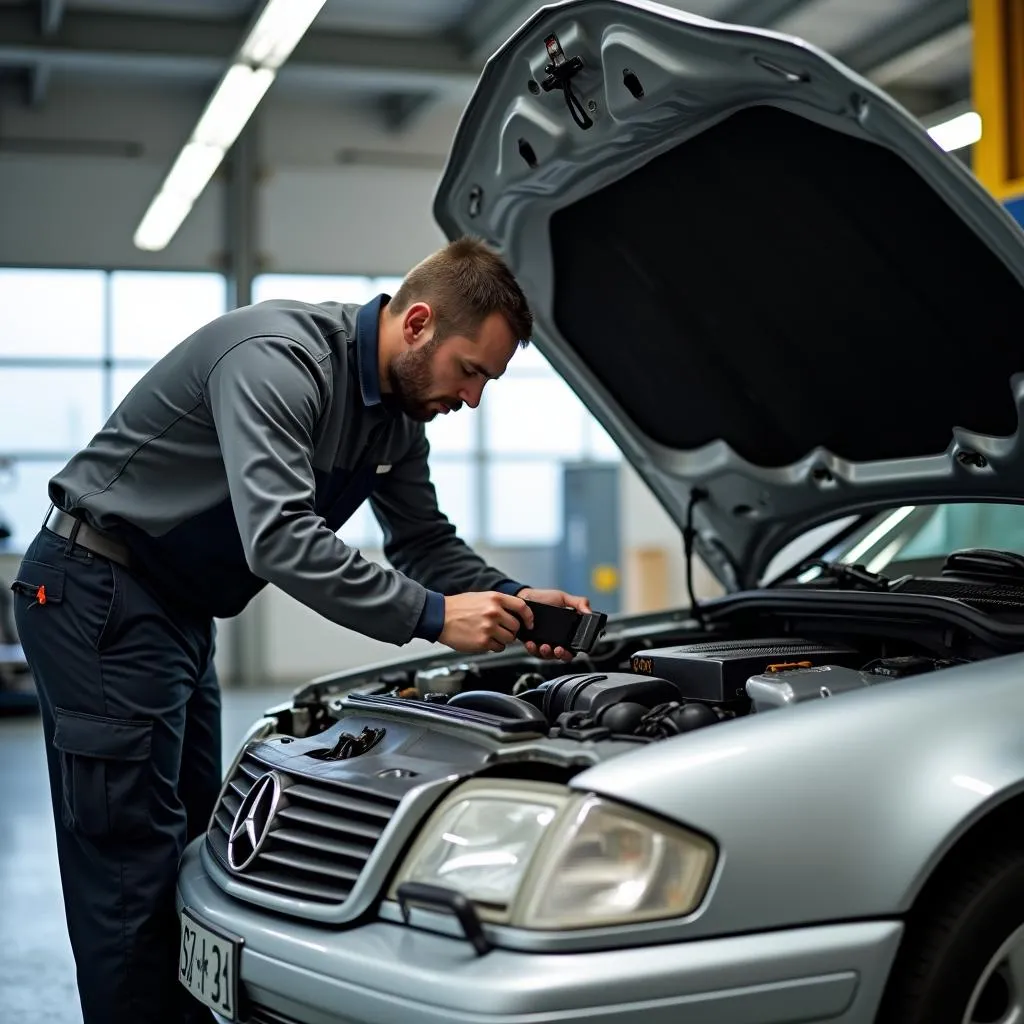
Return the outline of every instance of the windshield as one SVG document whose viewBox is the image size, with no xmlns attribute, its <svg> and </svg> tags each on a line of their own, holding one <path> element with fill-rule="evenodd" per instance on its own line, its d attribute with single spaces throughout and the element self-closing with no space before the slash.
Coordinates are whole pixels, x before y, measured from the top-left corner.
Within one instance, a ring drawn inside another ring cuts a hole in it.
<svg viewBox="0 0 1024 1024">
<path fill-rule="evenodd" d="M 850 564 L 859 563 L 869 570 L 892 577 L 904 575 L 938 575 L 949 553 L 967 548 L 987 548 L 1024 553 L 1024 505 L 984 503 L 952 503 L 926 506 L 903 506 L 874 517 L 823 555 L 826 560 Z"/>
</svg>

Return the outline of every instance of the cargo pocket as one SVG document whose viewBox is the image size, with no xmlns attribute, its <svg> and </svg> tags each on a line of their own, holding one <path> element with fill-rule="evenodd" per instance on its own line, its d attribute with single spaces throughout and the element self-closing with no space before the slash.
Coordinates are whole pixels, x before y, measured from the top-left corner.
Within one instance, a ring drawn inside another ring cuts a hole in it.
<svg viewBox="0 0 1024 1024">
<path fill-rule="evenodd" d="M 146 831 L 150 821 L 151 768 L 150 761 L 152 722 L 99 716 L 66 710 L 58 707 L 55 711 L 56 724 L 53 743 L 60 756 L 62 783 L 62 821 L 72 832 L 94 839 L 138 837 Z"/>
</svg>

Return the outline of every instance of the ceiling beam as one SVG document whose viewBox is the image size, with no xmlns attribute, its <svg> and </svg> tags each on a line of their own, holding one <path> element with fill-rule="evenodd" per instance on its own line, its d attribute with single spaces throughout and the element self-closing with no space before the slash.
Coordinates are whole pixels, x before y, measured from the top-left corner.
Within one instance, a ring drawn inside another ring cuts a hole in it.
<svg viewBox="0 0 1024 1024">
<path fill-rule="evenodd" d="M 391 132 L 400 132 L 409 127 L 413 120 L 427 108 L 435 98 L 433 94 L 388 94 L 382 98 L 379 104 L 380 113 L 385 127 Z"/>
<path fill-rule="evenodd" d="M 463 18 L 468 30 L 463 33 L 464 51 L 475 60 L 482 61 L 490 57 L 512 32 L 521 26 L 544 4 L 545 0 L 513 0 L 477 0 L 476 4 Z M 814 0 L 739 0 L 716 20 L 755 27 L 771 27 Z M 681 0 L 673 5 L 685 10 L 687 5 Z"/>
<path fill-rule="evenodd" d="M 463 18 L 465 28 L 461 33 L 462 51 L 470 58 L 478 63 L 485 61 L 514 31 L 528 20 L 543 4 L 543 0 L 478 0 Z"/>
<path fill-rule="evenodd" d="M 40 29 L 42 34 L 47 37 L 56 34 L 60 29 L 65 9 L 65 0 L 40 0 Z"/>
<path fill-rule="evenodd" d="M 242 21 L 215 22 L 203 19 L 161 18 L 72 10 L 65 14 L 60 30 L 54 37 L 42 37 L 31 8 L 0 7 L 0 67 L 31 68 L 43 64 L 55 70 L 166 76 L 216 81 L 234 54 L 245 25 Z M 444 93 L 451 90 L 464 97 L 476 83 L 480 68 L 459 51 L 458 45 L 448 40 L 379 36 L 342 32 L 318 31 L 305 36 L 279 74 L 282 81 L 312 79 L 341 88 L 388 93 Z"/>
<path fill-rule="evenodd" d="M 41 0 L 37 8 L 0 6 L 0 66 L 17 69 L 39 78 L 28 90 L 29 99 L 38 103 L 45 97 L 50 73 L 64 71 L 217 81 L 235 50 L 244 20 L 168 19 L 118 13 L 65 10 L 65 0 Z M 281 80 L 297 84 L 307 83 L 387 97 L 380 109 L 387 125 L 400 130 L 433 98 L 467 99 L 477 81 L 481 61 L 541 6 L 543 0 L 480 0 L 464 22 L 474 26 L 470 37 L 407 38 L 316 30 L 306 35 L 280 73 Z M 885 88 L 910 71 L 962 43 L 969 30 L 966 0 L 931 0 L 928 4 L 838 56 L 847 64 Z M 734 23 L 770 27 L 813 0 L 737 0 L 721 18 Z"/>
<path fill-rule="evenodd" d="M 51 69 L 45 65 L 38 65 L 29 71 L 27 79 L 26 98 L 27 105 L 32 108 L 40 108 L 45 102 L 51 80 Z"/>
<path fill-rule="evenodd" d="M 38 63 L 29 69 L 26 102 L 32 108 L 41 107 L 44 103 L 49 89 L 52 73 L 50 66 L 44 63 Z M 39 0 L 39 31 L 44 38 L 52 37 L 60 31 L 65 9 L 65 0 Z"/>
<path fill-rule="evenodd" d="M 812 0 L 741 0 L 716 19 L 734 24 L 763 28 L 770 28 L 809 4 Z"/>
<path fill-rule="evenodd" d="M 970 95 L 969 87 L 966 91 L 957 86 L 949 88 L 936 88 L 901 85 L 897 83 L 886 91 L 894 100 L 909 111 L 913 116 L 926 121 L 937 112 L 954 106 L 968 99 Z"/>
<path fill-rule="evenodd" d="M 885 73 L 886 66 L 896 61 L 905 61 L 917 51 L 960 45 L 965 31 L 970 32 L 968 0 L 929 0 L 929 3 L 921 6 L 856 45 L 836 54 L 838 59 L 860 73 L 884 85 L 880 78 L 895 81 L 898 76 Z"/>
</svg>

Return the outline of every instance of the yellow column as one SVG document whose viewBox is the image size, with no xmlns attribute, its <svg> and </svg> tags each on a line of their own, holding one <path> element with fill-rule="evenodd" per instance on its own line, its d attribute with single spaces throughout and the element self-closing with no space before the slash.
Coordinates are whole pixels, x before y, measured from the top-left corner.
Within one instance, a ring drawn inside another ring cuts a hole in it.
<svg viewBox="0 0 1024 1024">
<path fill-rule="evenodd" d="M 973 38 L 972 84 L 973 104 L 982 121 L 982 134 L 972 151 L 973 171 L 986 188 L 1001 201 L 1024 195 L 1024 0 L 971 0 L 971 15 Z"/>
</svg>

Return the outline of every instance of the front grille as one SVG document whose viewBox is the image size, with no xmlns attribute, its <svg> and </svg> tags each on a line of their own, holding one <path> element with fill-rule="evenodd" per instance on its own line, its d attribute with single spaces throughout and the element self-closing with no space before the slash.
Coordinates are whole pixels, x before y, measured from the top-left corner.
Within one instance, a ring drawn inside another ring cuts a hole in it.
<svg viewBox="0 0 1024 1024">
<path fill-rule="evenodd" d="M 303 1024 L 300 1020 L 258 1004 L 249 1004 L 249 1015 L 245 1020 L 245 1024 Z M 338 1024 L 345 1024 L 349 1021 L 348 1017 L 343 1018 L 332 1014 L 331 1020 Z"/>
<path fill-rule="evenodd" d="M 350 785 L 290 774 L 279 769 L 274 769 L 281 782 L 282 794 L 267 837 L 252 863 L 239 872 L 229 867 L 228 840 L 235 816 L 252 786 L 272 769 L 248 754 L 243 757 L 224 792 L 208 832 L 208 845 L 223 867 L 247 884 L 282 895 L 337 906 L 345 902 L 397 807 L 398 802 Z"/>
</svg>

